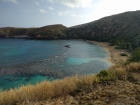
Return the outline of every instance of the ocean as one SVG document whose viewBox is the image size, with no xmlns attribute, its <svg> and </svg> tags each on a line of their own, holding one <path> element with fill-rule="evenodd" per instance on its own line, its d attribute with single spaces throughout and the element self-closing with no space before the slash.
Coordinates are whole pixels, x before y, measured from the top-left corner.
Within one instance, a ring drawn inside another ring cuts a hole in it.
<svg viewBox="0 0 140 105">
<path fill-rule="evenodd" d="M 23 39 L 5 38 L 1 38 L 0 41 L 0 87 L 2 90 L 19 87 L 23 85 L 31 84 L 35 84 L 37 83 L 45 80 L 52 81 L 56 79 L 60 79 L 68 76 L 81 75 L 86 75 L 99 73 L 101 70 L 109 68 L 111 65 L 111 63 L 107 61 L 108 55 L 107 51 L 105 49 L 98 45 L 89 43 L 83 40 L 33 40 Z"/>
</svg>

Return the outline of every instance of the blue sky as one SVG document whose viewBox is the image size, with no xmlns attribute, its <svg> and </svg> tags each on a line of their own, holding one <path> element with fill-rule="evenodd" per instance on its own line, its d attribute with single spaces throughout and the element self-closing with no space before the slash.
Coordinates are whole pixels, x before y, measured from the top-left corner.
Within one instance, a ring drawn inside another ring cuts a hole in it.
<svg viewBox="0 0 140 105">
<path fill-rule="evenodd" d="M 15 27 L 40 27 L 48 25 L 57 24 L 63 24 L 63 25 L 68 27 L 85 23 L 93 21 L 101 18 L 107 16 L 120 13 L 127 11 L 131 11 L 140 10 L 140 0 L 0 0 L 0 27 L 8 27 L 6 26 Z"/>
</svg>

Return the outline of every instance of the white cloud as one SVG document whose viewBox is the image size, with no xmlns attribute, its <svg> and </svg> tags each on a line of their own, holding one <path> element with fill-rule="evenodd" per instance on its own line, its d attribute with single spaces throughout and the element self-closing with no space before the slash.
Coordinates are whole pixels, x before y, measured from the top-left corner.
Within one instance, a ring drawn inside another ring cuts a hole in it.
<svg viewBox="0 0 140 105">
<path fill-rule="evenodd" d="M 93 0 L 57 0 L 57 2 L 58 2 L 69 7 L 74 8 L 78 8 L 80 7 L 84 8 L 91 7 L 93 4 Z"/>
<path fill-rule="evenodd" d="M 74 17 L 78 16 L 75 14 L 70 15 L 73 17 Z"/>
<path fill-rule="evenodd" d="M 46 11 L 42 9 L 40 9 L 41 14 L 42 13 L 46 13 Z"/>
<path fill-rule="evenodd" d="M 94 18 L 98 19 L 105 16 L 109 16 L 109 15 L 121 13 L 127 11 L 132 11 L 139 10 L 140 8 L 139 4 L 140 2 L 139 0 L 128 0 L 130 1 L 126 0 L 104 0 L 106 1 L 102 1 L 98 6 L 98 9 L 97 7 L 95 13 L 92 13 L 97 15 L 92 16 L 92 20 Z"/>
<path fill-rule="evenodd" d="M 47 0 L 51 3 L 54 3 L 54 0 Z"/>
<path fill-rule="evenodd" d="M 73 17 L 77 17 L 81 18 L 85 17 L 81 15 L 75 13 L 75 11 L 62 11 L 58 12 L 58 15 L 61 16 L 65 15 Z"/>
<path fill-rule="evenodd" d="M 61 16 L 67 14 L 64 12 L 59 12 L 58 14 Z"/>
<path fill-rule="evenodd" d="M 7 2 L 11 2 L 17 4 L 18 4 L 20 3 L 16 0 L 3 0 L 1 1 Z"/>
<path fill-rule="evenodd" d="M 103 17 L 108 16 L 115 14 L 122 13 L 127 11 L 131 11 L 140 10 L 140 5 L 139 7 L 140 1 L 140 0 L 103 0 L 101 1 L 97 4 L 95 9 L 91 12 L 90 13 L 89 17 L 88 15 L 89 20 L 88 18 L 89 21 L 97 20 Z"/>
<path fill-rule="evenodd" d="M 73 11 L 64 11 L 62 12 L 63 11 L 59 12 L 58 13 L 59 16 L 66 15 L 71 15 L 75 12 Z"/>
<path fill-rule="evenodd" d="M 74 14 L 69 15 L 73 17 L 78 17 L 83 18 L 85 16 Z"/>
<path fill-rule="evenodd" d="M 54 8 L 50 7 L 47 8 L 50 10 L 54 10 Z"/>
<path fill-rule="evenodd" d="M 36 5 L 40 5 L 39 2 L 36 1 L 36 3 L 35 1 Z"/>
</svg>

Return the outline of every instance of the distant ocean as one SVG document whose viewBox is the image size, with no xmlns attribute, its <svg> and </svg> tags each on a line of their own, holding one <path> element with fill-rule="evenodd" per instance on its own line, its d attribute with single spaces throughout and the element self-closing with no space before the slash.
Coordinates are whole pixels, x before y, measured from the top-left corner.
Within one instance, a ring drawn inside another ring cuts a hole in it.
<svg viewBox="0 0 140 105">
<path fill-rule="evenodd" d="M 82 40 L 31 40 L 23 39 L 1 38 L 0 41 L 0 88 L 4 90 L 7 89 L 18 87 L 22 85 L 33 84 L 46 80 L 47 80 L 51 81 L 55 79 L 59 79 L 63 78 L 67 76 L 79 75 L 88 74 L 94 74 L 100 72 L 101 70 L 109 68 L 111 65 L 111 63 L 107 61 L 108 55 L 108 54 L 105 49 L 95 44 L 92 44 Z M 65 46 L 69 44 L 69 47 Z"/>
</svg>

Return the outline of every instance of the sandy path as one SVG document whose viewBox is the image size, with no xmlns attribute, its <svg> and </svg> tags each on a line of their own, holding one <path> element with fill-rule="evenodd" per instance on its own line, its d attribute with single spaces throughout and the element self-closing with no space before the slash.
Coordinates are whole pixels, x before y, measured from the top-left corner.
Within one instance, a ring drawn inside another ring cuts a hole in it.
<svg viewBox="0 0 140 105">
<path fill-rule="evenodd" d="M 130 54 L 124 50 L 120 49 L 122 50 L 116 49 L 115 50 L 115 46 L 109 46 L 109 43 L 108 42 L 104 42 L 90 41 L 86 41 L 88 42 L 96 44 L 103 47 L 104 48 L 108 51 L 109 57 L 108 59 L 111 63 L 116 64 L 123 61 L 125 61 L 129 58 L 126 56 L 121 56 L 120 54 L 123 52 L 127 54 L 129 57 Z"/>
</svg>

